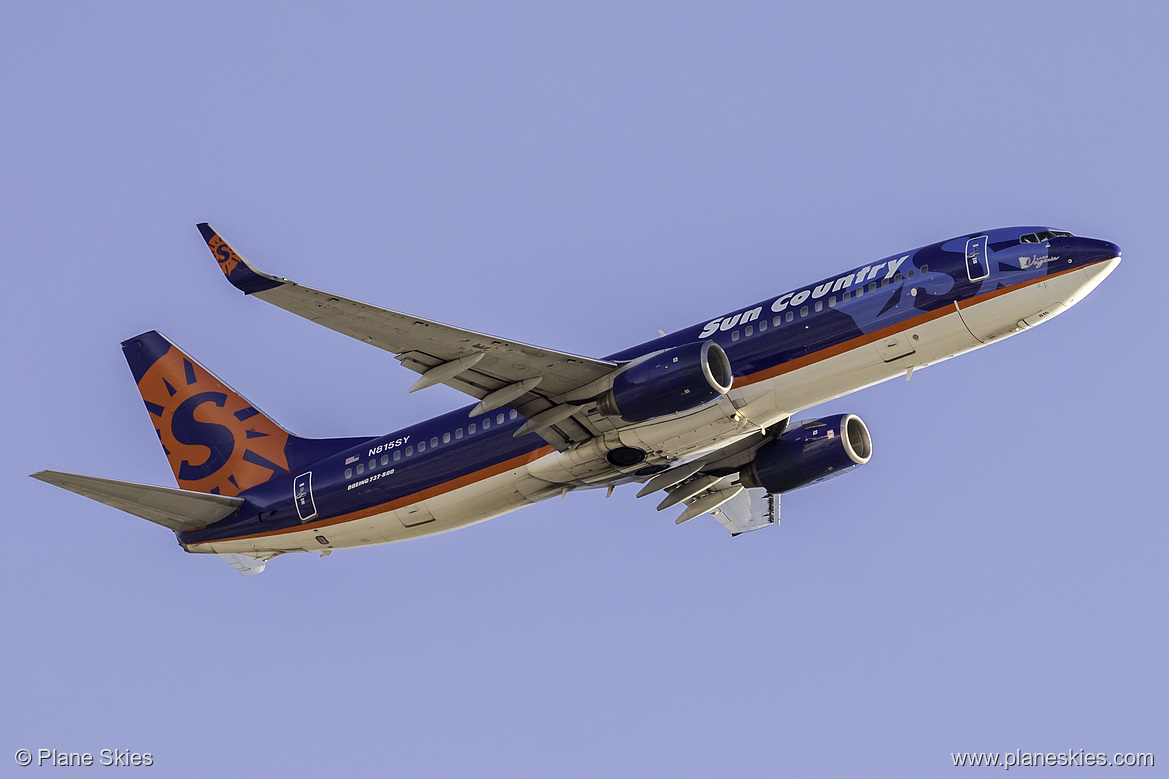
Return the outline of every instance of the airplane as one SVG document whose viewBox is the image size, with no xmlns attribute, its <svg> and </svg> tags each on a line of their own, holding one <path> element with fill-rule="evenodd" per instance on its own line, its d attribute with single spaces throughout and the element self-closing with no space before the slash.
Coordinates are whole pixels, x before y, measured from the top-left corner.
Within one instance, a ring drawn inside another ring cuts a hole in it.
<svg viewBox="0 0 1169 779">
<path fill-rule="evenodd" d="M 637 497 L 663 493 L 657 509 L 681 508 L 676 524 L 710 513 L 735 536 L 778 524 L 781 494 L 838 476 L 868 462 L 873 452 L 869 431 L 858 415 L 845 413 L 793 422 L 794 415 L 819 404 L 1007 338 L 1058 316 L 1091 292 L 1121 261 L 1118 245 L 1046 227 L 1010 227 L 970 233 L 858 266 L 598 359 L 520 343 L 381 308 L 261 272 L 244 259 L 207 224 L 197 226 L 227 280 L 239 291 L 391 353 L 405 367 L 420 375 L 410 393 L 443 383 L 472 397 L 476 403 L 382 436 L 310 439 L 290 433 L 156 330 L 123 341 L 124 354 L 177 481 L 178 489 L 51 471 L 31 476 L 172 529 L 185 552 L 218 554 L 244 575 L 258 573 L 276 556 L 294 552 L 321 552 L 418 538 L 462 528 L 573 490 L 641 484 Z"/>
</svg>

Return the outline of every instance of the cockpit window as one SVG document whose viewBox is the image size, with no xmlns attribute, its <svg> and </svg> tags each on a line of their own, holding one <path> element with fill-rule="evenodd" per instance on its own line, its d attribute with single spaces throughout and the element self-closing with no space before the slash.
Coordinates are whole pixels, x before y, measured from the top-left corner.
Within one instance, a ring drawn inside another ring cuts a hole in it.
<svg viewBox="0 0 1169 779">
<path fill-rule="evenodd" d="M 1075 237 L 1072 233 L 1066 231 L 1050 230 L 1024 235 L 1020 237 L 1020 243 L 1043 243 L 1053 238 L 1060 237 Z"/>
</svg>

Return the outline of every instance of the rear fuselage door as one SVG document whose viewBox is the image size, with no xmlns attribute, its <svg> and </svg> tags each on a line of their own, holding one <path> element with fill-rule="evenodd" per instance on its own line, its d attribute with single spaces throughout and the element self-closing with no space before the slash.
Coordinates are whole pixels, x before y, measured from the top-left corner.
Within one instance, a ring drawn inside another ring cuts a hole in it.
<svg viewBox="0 0 1169 779">
<path fill-rule="evenodd" d="M 306 522 L 316 517 L 317 513 L 312 494 L 311 479 L 311 472 L 307 472 L 296 477 L 293 486 L 294 500 L 301 522 Z"/>
<path fill-rule="evenodd" d="M 984 235 L 967 240 L 965 254 L 968 276 L 971 281 L 977 281 L 987 278 L 990 272 L 988 257 L 987 236 Z"/>
</svg>

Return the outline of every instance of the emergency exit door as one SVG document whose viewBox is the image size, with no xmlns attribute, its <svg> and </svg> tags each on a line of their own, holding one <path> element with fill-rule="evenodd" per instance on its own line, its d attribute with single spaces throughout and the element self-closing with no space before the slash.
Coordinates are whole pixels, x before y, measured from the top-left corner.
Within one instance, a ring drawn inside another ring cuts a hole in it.
<svg viewBox="0 0 1169 779">
<path fill-rule="evenodd" d="M 985 235 L 967 240 L 965 255 L 968 276 L 971 281 L 977 281 L 987 278 L 990 272 L 987 243 L 988 239 Z"/>
<path fill-rule="evenodd" d="M 306 522 L 316 517 L 317 513 L 312 494 L 311 479 L 311 471 L 296 477 L 293 487 L 295 505 L 301 522 Z"/>
</svg>

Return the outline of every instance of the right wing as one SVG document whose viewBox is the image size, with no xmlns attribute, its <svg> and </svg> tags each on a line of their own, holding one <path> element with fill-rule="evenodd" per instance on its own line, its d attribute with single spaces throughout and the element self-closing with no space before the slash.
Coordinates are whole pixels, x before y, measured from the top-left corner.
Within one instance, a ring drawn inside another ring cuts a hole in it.
<svg viewBox="0 0 1169 779">
<path fill-rule="evenodd" d="M 319 324 L 392 353 L 406 367 L 423 375 L 410 391 L 441 383 L 481 400 L 472 416 L 509 404 L 530 420 L 542 414 L 563 430 L 575 411 L 567 406 L 580 403 L 605 390 L 604 381 L 617 367 L 615 363 L 556 351 L 496 337 L 381 308 L 305 286 L 258 271 L 233 250 L 206 222 L 197 226 L 226 277 L 237 289 Z M 566 436 L 567 442 L 592 436 L 593 431 L 580 427 L 584 435 Z M 532 426 L 535 431 L 548 438 L 539 426 Z"/>
</svg>

